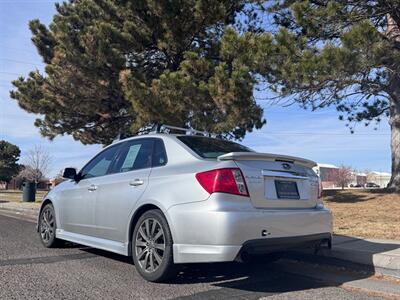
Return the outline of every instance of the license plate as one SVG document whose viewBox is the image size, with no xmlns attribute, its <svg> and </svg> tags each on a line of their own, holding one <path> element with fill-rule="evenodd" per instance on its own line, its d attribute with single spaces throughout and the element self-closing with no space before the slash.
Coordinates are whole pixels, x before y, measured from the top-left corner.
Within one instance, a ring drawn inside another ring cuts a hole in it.
<svg viewBox="0 0 400 300">
<path fill-rule="evenodd" d="M 275 180 L 275 184 L 277 195 L 279 199 L 300 199 L 299 193 L 298 190 L 297 183 L 293 181 L 287 181 Z"/>
</svg>

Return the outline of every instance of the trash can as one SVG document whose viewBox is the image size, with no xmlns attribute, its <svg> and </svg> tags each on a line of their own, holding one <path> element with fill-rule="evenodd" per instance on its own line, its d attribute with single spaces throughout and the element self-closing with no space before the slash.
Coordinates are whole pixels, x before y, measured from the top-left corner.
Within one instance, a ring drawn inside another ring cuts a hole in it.
<svg viewBox="0 0 400 300">
<path fill-rule="evenodd" d="M 36 187 L 36 183 L 34 182 L 24 182 L 23 185 L 23 202 L 35 202 Z"/>
</svg>

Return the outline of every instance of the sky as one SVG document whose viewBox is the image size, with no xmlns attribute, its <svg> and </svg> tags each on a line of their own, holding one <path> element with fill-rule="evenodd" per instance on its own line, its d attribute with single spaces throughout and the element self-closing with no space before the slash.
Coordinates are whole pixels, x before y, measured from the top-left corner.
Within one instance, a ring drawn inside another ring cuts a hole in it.
<svg viewBox="0 0 400 300">
<path fill-rule="evenodd" d="M 256 151 L 291 155 L 303 157 L 322 163 L 328 163 L 338 165 L 347 165 L 359 170 L 372 170 L 384 172 L 390 172 L 390 130 L 386 118 L 382 121 L 377 130 L 359 124 L 356 128 L 355 134 L 351 134 L 344 121 L 338 121 L 338 115 L 334 108 L 329 108 L 313 112 L 305 110 L 295 105 L 288 107 L 284 107 L 271 101 L 259 99 L 259 103 L 264 109 L 264 117 L 268 123 L 260 130 L 256 130 L 246 136 L 242 143 Z M 0 0 L 0 140 L 5 140 L 17 145 L 22 150 L 20 162 L 23 163 L 28 151 L 36 145 L 44 146 L 51 153 L 53 160 L 49 177 L 53 177 L 64 167 L 81 167 L 103 147 L 99 145 L 83 145 L 69 136 L 60 136 L 51 141 L 41 136 L 38 129 L 33 125 L 34 121 L 38 116 L 28 113 L 21 109 L 14 100 L 9 97 L 9 92 L 12 88 L 11 81 L 20 76 L 25 76 L 32 70 L 38 69 L 42 70 L 44 65 L 30 39 L 31 34 L 28 28 L 28 21 L 34 19 L 40 19 L 44 24 L 49 24 L 55 11 L 54 6 L 55 1 L 45 0 Z M 269 95 L 261 95 L 256 98 L 265 98 Z"/>
</svg>

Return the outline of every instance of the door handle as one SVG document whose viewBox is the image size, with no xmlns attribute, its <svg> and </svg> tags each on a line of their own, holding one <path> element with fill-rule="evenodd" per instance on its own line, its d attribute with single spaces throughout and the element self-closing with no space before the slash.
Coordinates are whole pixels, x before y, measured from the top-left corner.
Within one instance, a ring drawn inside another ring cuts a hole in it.
<svg viewBox="0 0 400 300">
<path fill-rule="evenodd" d="M 143 185 L 144 183 L 144 181 L 140 179 L 135 179 L 135 180 L 130 182 L 129 184 L 132 186 L 136 186 Z"/>
<path fill-rule="evenodd" d="M 97 190 L 97 186 L 96 185 L 92 185 L 88 187 L 89 192 L 90 191 L 94 191 Z"/>
</svg>

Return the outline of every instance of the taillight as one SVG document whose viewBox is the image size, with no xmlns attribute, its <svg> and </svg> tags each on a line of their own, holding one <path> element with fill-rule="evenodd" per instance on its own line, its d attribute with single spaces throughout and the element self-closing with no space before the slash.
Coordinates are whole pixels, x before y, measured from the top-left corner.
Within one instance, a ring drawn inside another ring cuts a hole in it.
<svg viewBox="0 0 400 300">
<path fill-rule="evenodd" d="M 223 169 L 218 169 L 202 172 L 196 174 L 196 178 L 202 187 L 210 194 L 215 192 L 219 192 L 240 195 L 245 196 L 249 196 L 245 180 L 241 171 L 239 168 L 225 168 Z"/>
</svg>

